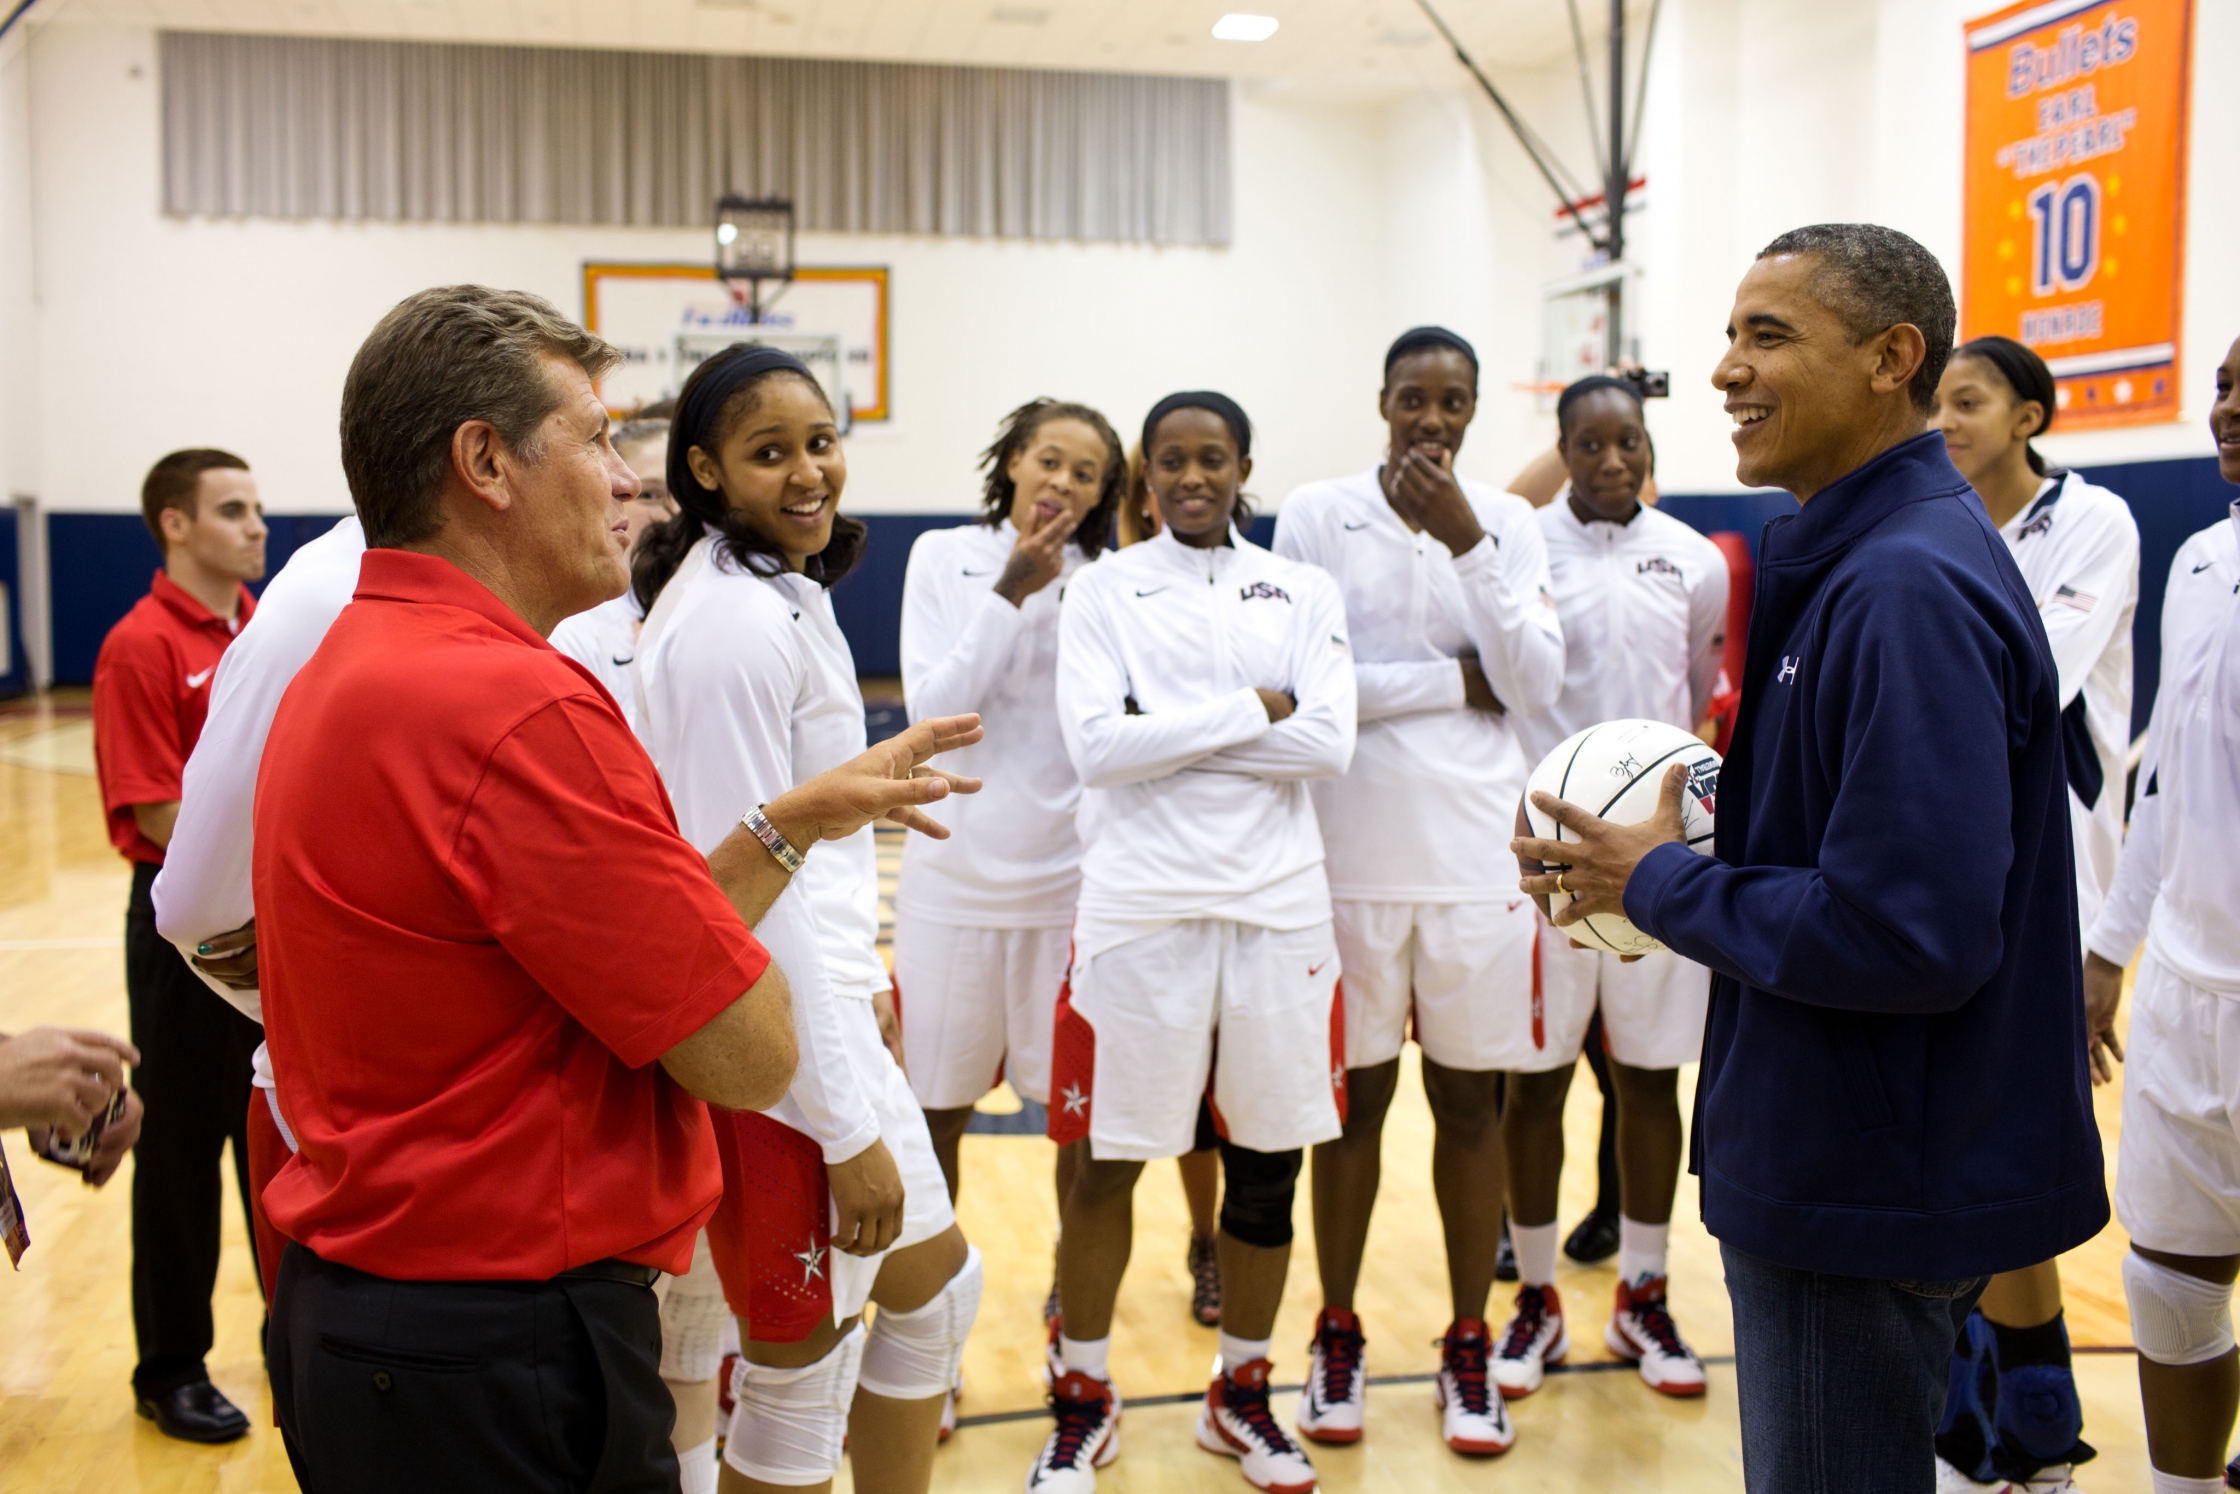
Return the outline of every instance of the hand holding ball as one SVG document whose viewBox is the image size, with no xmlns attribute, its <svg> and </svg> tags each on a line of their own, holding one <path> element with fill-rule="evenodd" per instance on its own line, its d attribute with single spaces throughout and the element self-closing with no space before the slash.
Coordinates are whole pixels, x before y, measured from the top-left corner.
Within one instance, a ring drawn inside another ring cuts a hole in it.
<svg viewBox="0 0 2240 1494">
<path fill-rule="evenodd" d="M 1511 844 L 1523 873 L 1520 889 L 1542 898 L 1550 920 L 1580 944 L 1634 956 L 1665 947 L 1626 919 L 1622 894 L 1635 866 L 1653 847 L 1676 840 L 1707 856 L 1711 851 L 1720 756 L 1691 733 L 1664 722 L 1621 719 L 1589 728 L 1564 741 L 1533 771 L 1520 812 L 1520 837 Z"/>
</svg>

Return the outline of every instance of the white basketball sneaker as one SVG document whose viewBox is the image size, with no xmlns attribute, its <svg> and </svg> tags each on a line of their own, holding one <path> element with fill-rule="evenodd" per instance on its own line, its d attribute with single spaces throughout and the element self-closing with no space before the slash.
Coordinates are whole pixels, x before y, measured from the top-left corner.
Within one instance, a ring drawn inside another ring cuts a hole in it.
<svg viewBox="0 0 2240 1494">
<path fill-rule="evenodd" d="M 937 1442 L 945 1444 L 955 1432 L 957 1417 L 957 1407 L 962 1395 L 964 1383 L 963 1372 L 960 1368 L 950 1389 L 945 1398 L 942 1416 L 937 1435 Z"/>
<path fill-rule="evenodd" d="M 1199 1445 L 1209 1451 L 1237 1458 L 1246 1481 L 1266 1494 L 1307 1494 L 1318 1487 L 1314 1469 L 1302 1450 L 1283 1431 L 1269 1408 L 1268 1381 L 1272 1365 L 1260 1358 L 1216 1376 L 1209 1385 L 1197 1432 Z"/>
<path fill-rule="evenodd" d="M 1365 1390 L 1364 1339 L 1358 1318 L 1352 1311 L 1326 1306 L 1317 1319 L 1307 1378 L 1299 1400 L 1296 1423 L 1301 1434 L 1319 1443 L 1344 1444 L 1358 1442 L 1363 1434 Z"/>
<path fill-rule="evenodd" d="M 1515 1399 L 1530 1395 L 1542 1385 L 1546 1364 L 1561 1362 L 1568 1352 L 1569 1342 L 1559 1296 L 1554 1285 L 1521 1287 L 1515 1300 L 1515 1310 L 1504 1329 L 1492 1363 L 1492 1373 L 1503 1398 Z"/>
<path fill-rule="evenodd" d="M 1706 1390 L 1705 1372 L 1699 1358 L 1680 1337 L 1666 1306 L 1666 1279 L 1659 1276 L 1632 1287 L 1622 1280 L 1617 1284 L 1614 1309 L 1605 1331 L 1605 1343 L 1615 1354 L 1637 1362 L 1644 1382 L 1661 1393 L 1677 1397 L 1701 1396 Z"/>
<path fill-rule="evenodd" d="M 1120 1399 L 1111 1384 L 1078 1371 L 1061 1374 L 1048 1397 L 1057 1424 L 1027 1475 L 1025 1494 L 1092 1494 L 1096 1487 L 1095 1468 L 1109 1465 L 1118 1455 L 1117 1426 L 1121 1411 Z"/>
<path fill-rule="evenodd" d="M 1505 1453 L 1515 1442 L 1515 1431 L 1506 1413 L 1505 1401 L 1489 1380 L 1490 1340 L 1485 1322 L 1468 1318 L 1454 1322 L 1440 1341 L 1442 1360 L 1435 1387 L 1435 1402 L 1443 1414 L 1443 1437 L 1450 1449 L 1475 1456 Z"/>
</svg>

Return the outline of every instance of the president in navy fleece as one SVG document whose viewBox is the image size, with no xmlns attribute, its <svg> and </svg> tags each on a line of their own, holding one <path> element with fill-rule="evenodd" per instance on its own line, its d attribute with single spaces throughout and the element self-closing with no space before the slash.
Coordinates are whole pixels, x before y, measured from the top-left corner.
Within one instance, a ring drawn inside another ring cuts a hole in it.
<svg viewBox="0 0 2240 1494">
<path fill-rule="evenodd" d="M 1746 1483 L 1751 1490 L 1931 1491 L 1935 1435 L 1954 1338 L 1990 1274 L 2046 1260 L 2095 1235 L 2109 1218 L 2092 1112 L 2056 672 L 2032 599 L 1996 530 L 1925 420 L 1955 334 L 1953 296 L 1938 261 L 1908 236 L 1873 225 L 1819 225 L 1782 235 L 1742 279 L 1714 383 L 1727 395 L 1742 482 L 1790 490 L 1803 511 L 1769 523 L 1760 546 L 1740 716 L 1722 782 L 1714 858 L 1680 844 L 1678 772 L 1650 822 L 1618 828 L 1543 795 L 1540 807 L 1573 828 L 1581 843 L 1516 841 L 1520 860 L 1563 864 L 1564 889 L 1579 895 L 1560 922 L 1615 910 L 1715 973 L 1691 1147 L 1707 1228 L 1720 1239 L 1734 1311 Z M 1553 870 L 1523 880 L 1528 893 L 1557 890 Z"/>
</svg>

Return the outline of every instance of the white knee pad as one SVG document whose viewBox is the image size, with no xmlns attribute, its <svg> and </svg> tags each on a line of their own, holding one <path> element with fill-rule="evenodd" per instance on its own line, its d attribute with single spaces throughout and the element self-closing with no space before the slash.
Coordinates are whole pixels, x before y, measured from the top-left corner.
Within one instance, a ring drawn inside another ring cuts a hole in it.
<svg viewBox="0 0 2240 1494">
<path fill-rule="evenodd" d="M 866 1338 L 857 1324 L 821 1360 L 802 1368 L 780 1369 L 741 1360 L 734 1371 L 733 1392 L 736 1402 L 724 1449 L 724 1461 L 742 1474 L 765 1483 L 794 1486 L 819 1484 L 835 1477 L 840 1470 L 848 1419 Z"/>
<path fill-rule="evenodd" d="M 663 1336 L 660 1374 L 666 1379 L 681 1382 L 696 1382 L 716 1377 L 724 1351 L 725 1326 L 734 1323 L 703 1236 L 697 1244 L 691 1267 L 685 1276 L 664 1278 L 659 1291 L 659 1313 Z"/>
<path fill-rule="evenodd" d="M 967 1337 L 976 1318 L 983 1286 L 982 1258 L 976 1247 L 969 1247 L 966 1261 L 939 1293 L 918 1309 L 905 1313 L 879 1309 L 868 1336 L 859 1382 L 864 1389 L 897 1400 L 917 1400 L 948 1392 L 953 1387 Z"/>
<path fill-rule="evenodd" d="M 2135 1342 L 2141 1355 L 2160 1364 L 2179 1366 L 2195 1364 L 2217 1358 L 2236 1346 L 2231 1313 L 2232 1286 L 2215 1284 L 2169 1268 L 2127 1250 L 2122 1269 Z"/>
</svg>

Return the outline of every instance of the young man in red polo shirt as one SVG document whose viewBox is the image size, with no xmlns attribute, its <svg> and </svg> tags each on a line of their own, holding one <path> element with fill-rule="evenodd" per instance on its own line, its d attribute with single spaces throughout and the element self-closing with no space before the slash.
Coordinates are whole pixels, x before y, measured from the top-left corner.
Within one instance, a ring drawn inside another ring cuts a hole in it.
<svg viewBox="0 0 2240 1494">
<path fill-rule="evenodd" d="M 227 1442 L 247 1433 L 248 1419 L 209 1382 L 204 1360 L 214 1339 L 210 1299 L 219 1260 L 223 1151 L 231 1139 L 236 1180 L 247 1200 L 245 1113 L 257 1028 L 205 987 L 157 931 L 150 892 L 178 813 L 183 769 L 201 731 L 217 661 L 255 609 L 244 583 L 263 577 L 266 530 L 254 480 L 242 458 L 217 449 L 173 451 L 154 465 L 143 484 L 143 518 L 165 554 L 149 593 L 110 631 L 97 658 L 93 696 L 96 760 L 111 841 L 134 868 L 126 928 L 126 974 L 132 1039 L 143 1055 L 131 1081 L 147 1111 L 133 1178 L 133 1302 L 138 1355 L 134 1386 L 138 1411 L 170 1436 L 198 1442 Z"/>
</svg>

